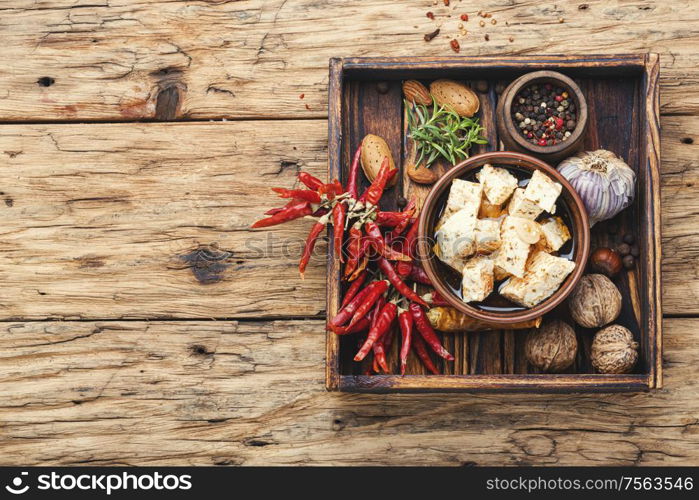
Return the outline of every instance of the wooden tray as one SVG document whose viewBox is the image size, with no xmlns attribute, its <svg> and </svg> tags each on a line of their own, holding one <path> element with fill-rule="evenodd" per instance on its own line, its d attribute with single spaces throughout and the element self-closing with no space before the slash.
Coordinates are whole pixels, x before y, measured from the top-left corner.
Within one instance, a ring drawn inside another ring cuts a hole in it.
<svg viewBox="0 0 699 500">
<path fill-rule="evenodd" d="M 598 391 L 637 391 L 660 387 L 662 355 L 660 269 L 660 198 L 658 86 L 659 59 L 657 53 L 628 55 L 422 58 L 351 58 L 330 60 L 329 103 L 329 177 L 345 180 L 352 153 L 366 132 L 386 138 L 397 162 L 403 164 L 408 153 L 404 130 L 404 115 L 401 80 L 416 79 L 426 82 L 445 77 L 463 81 L 479 92 L 481 103 L 480 118 L 491 144 L 472 150 L 472 154 L 501 149 L 494 121 L 498 95 L 510 81 L 524 73 L 544 69 L 560 71 L 573 78 L 585 93 L 589 108 L 589 126 L 584 148 L 588 150 L 603 148 L 619 154 L 637 173 L 637 193 L 633 204 L 613 220 L 620 224 L 619 234 L 634 232 L 642 253 L 635 270 L 625 272 L 615 280 L 623 295 L 623 310 L 617 322 L 630 329 L 640 345 L 639 360 L 633 373 L 625 375 L 606 375 L 594 374 L 588 358 L 593 331 L 577 327 L 576 332 L 581 347 L 575 365 L 565 374 L 541 374 L 529 366 L 522 352 L 526 330 L 443 334 L 444 346 L 457 357 L 453 363 L 440 363 L 443 375 L 427 375 L 418 361 L 411 356 L 406 375 L 362 375 L 366 366 L 352 361 L 358 339 L 327 334 L 326 388 L 330 390 L 359 392 L 514 391 L 549 392 Z M 327 306 L 328 318 L 336 314 L 344 284 L 340 280 L 340 267 L 330 248 L 328 259 Z M 382 202 L 383 209 L 395 209 L 397 196 L 415 197 L 421 203 L 429 188 L 414 184 L 403 174 L 397 187 L 385 193 Z M 617 244 L 608 222 L 593 227 L 591 248 Z M 389 360 L 394 370 L 398 366 L 395 344 Z M 562 306 L 548 315 L 569 316 Z"/>
</svg>

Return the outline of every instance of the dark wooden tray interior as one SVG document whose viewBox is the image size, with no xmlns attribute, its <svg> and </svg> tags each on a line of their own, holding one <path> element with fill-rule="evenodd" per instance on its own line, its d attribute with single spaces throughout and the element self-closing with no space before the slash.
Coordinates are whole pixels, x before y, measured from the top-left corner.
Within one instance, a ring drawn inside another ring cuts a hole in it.
<svg viewBox="0 0 699 500">
<path fill-rule="evenodd" d="M 621 156 L 637 173 L 637 193 L 633 204 L 613 220 L 619 228 L 616 233 L 610 232 L 610 223 L 600 222 L 592 230 L 592 250 L 600 246 L 615 246 L 623 233 L 629 232 L 635 234 L 642 256 L 649 255 L 649 246 L 653 246 L 653 217 L 644 210 L 652 193 L 645 142 L 646 76 L 642 66 L 628 66 L 609 68 L 582 68 L 541 65 L 561 71 L 575 80 L 584 92 L 589 105 L 589 124 L 584 148 L 588 150 L 602 148 L 610 150 Z M 406 78 L 416 78 L 427 84 L 433 79 L 447 77 L 462 81 L 480 91 L 481 106 L 479 117 L 486 130 L 490 145 L 473 148 L 472 153 L 504 149 L 499 142 L 494 121 L 498 96 L 510 81 L 524 73 L 538 68 L 517 69 L 483 67 L 471 70 L 448 67 L 441 69 L 393 69 L 384 71 L 372 67 L 344 72 L 341 106 L 342 155 L 342 175 L 346 176 L 351 154 L 365 134 L 372 133 L 385 138 L 401 166 L 405 165 L 408 143 L 406 139 L 401 81 Z M 452 363 L 443 363 L 435 356 L 435 361 L 445 375 L 464 375 L 531 374 L 539 372 L 527 363 L 523 349 L 526 330 L 501 330 L 489 332 L 468 332 L 442 335 L 444 345 L 457 359 Z M 634 375 L 648 375 L 653 373 L 657 357 L 653 316 L 656 307 L 649 303 L 649 294 L 643 292 L 648 283 L 654 281 L 655 263 L 640 257 L 634 270 L 622 273 L 615 280 L 623 295 L 623 310 L 617 322 L 631 330 L 641 347 Z M 356 376 L 365 374 L 369 366 L 351 361 L 357 347 L 357 338 L 349 337 L 340 339 L 338 362 L 340 375 Z M 396 209 L 396 199 L 401 194 L 422 200 L 429 189 L 413 183 L 403 174 L 396 187 L 384 194 L 382 209 Z M 589 354 L 593 331 L 575 327 L 580 347 L 575 365 L 566 372 L 572 374 L 593 374 Z M 574 325 L 564 304 L 545 317 L 559 317 Z M 420 375 L 426 374 L 419 362 L 411 356 L 407 374 Z M 388 360 L 397 374 L 397 341 Z M 387 82 L 389 91 L 381 93 L 377 82 Z"/>
</svg>

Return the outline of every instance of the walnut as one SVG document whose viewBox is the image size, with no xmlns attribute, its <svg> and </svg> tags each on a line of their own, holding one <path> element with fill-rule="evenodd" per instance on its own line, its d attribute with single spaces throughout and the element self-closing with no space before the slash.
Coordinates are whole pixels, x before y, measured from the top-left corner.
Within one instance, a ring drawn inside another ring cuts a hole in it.
<svg viewBox="0 0 699 500">
<path fill-rule="evenodd" d="M 638 358 L 638 343 L 634 341 L 633 335 L 626 327 L 615 324 L 607 327 L 599 331 L 595 334 L 591 348 L 591 363 L 598 373 L 614 374 L 630 373 L 633 368 Z"/>
<path fill-rule="evenodd" d="M 569 307 L 572 317 L 579 325 L 589 328 L 601 327 L 614 321 L 620 315 L 622 298 L 619 291 L 609 278 L 601 274 L 588 274 L 583 277 L 571 294 L 568 300 Z"/>
<path fill-rule="evenodd" d="M 572 327 L 563 321 L 553 320 L 544 322 L 540 329 L 532 329 L 528 334 L 525 345 L 526 357 L 531 364 L 545 372 L 561 372 L 570 367 L 575 359 L 578 345 L 575 333 Z"/>
</svg>

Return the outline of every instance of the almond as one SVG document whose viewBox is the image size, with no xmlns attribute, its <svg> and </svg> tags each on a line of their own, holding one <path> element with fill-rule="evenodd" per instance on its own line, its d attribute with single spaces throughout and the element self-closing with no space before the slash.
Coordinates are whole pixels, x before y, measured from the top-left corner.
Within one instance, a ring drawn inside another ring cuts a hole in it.
<svg viewBox="0 0 699 500">
<path fill-rule="evenodd" d="M 438 104 L 451 108 L 461 116 L 471 117 L 478 112 L 480 105 L 478 97 L 470 88 L 453 80 L 441 79 L 431 83 L 430 88 L 430 92 Z"/>
<path fill-rule="evenodd" d="M 432 105 L 432 99 L 428 90 L 423 84 L 415 80 L 406 80 L 402 86 L 403 92 L 407 100 L 414 102 L 417 104 L 428 105 Z"/>
<path fill-rule="evenodd" d="M 389 157 L 389 164 L 392 170 L 396 167 L 389 147 L 384 139 L 376 135 L 368 134 L 363 138 L 361 149 L 361 165 L 364 172 L 369 181 L 373 181 L 377 176 L 385 157 Z M 398 175 L 394 175 L 392 179 L 388 182 L 387 187 L 391 187 L 395 185 Z"/>
<path fill-rule="evenodd" d="M 408 166 L 407 173 L 408 177 L 412 180 L 417 183 L 424 184 L 432 184 L 436 182 L 440 177 L 438 173 L 432 168 L 427 168 L 421 164 L 416 167 L 412 165 Z"/>
</svg>

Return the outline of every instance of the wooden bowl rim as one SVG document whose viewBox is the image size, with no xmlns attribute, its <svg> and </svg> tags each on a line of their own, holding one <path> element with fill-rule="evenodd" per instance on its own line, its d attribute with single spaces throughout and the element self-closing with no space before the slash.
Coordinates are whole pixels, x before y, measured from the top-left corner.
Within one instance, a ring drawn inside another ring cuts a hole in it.
<svg viewBox="0 0 699 500">
<path fill-rule="evenodd" d="M 505 120 L 503 124 L 514 141 L 524 149 L 538 155 L 547 155 L 560 153 L 569 148 L 574 146 L 584 133 L 587 125 L 588 117 L 588 112 L 586 100 L 579 86 L 569 77 L 559 72 L 548 70 L 529 72 L 517 78 L 508 86 L 504 94 L 502 119 Z M 567 140 L 551 146 L 541 146 L 531 143 L 524 138 L 516 127 L 511 115 L 511 108 L 513 99 L 522 88 L 539 80 L 557 81 L 572 91 L 576 98 L 579 111 L 578 122 L 574 131 Z"/>
<path fill-rule="evenodd" d="M 590 248 L 590 231 L 588 217 L 582 200 L 566 179 L 552 167 L 537 158 L 517 152 L 500 151 L 480 154 L 467 159 L 453 167 L 440 178 L 427 195 L 419 218 L 418 237 L 418 254 L 423 266 L 435 289 L 456 309 L 473 318 L 490 323 L 504 325 L 533 320 L 549 312 L 563 302 L 572 291 L 584 274 Z M 535 307 L 519 311 L 503 313 L 488 312 L 471 306 L 453 294 L 439 276 L 434 266 L 434 259 L 430 254 L 429 242 L 433 236 L 426 234 L 428 217 L 435 211 L 437 201 L 445 190 L 451 185 L 451 181 L 469 171 L 488 163 L 496 164 L 503 159 L 514 160 L 517 166 L 531 170 L 539 169 L 560 183 L 573 200 L 573 205 L 568 204 L 573 220 L 572 236 L 576 244 L 575 261 L 576 266 L 573 272 L 555 293 Z"/>
</svg>

